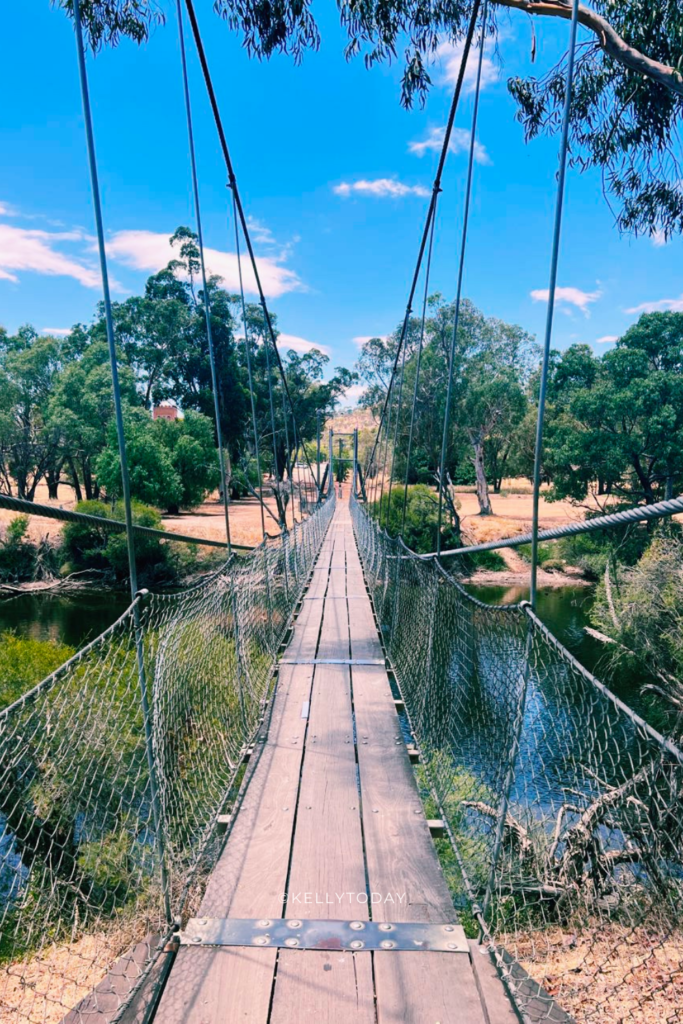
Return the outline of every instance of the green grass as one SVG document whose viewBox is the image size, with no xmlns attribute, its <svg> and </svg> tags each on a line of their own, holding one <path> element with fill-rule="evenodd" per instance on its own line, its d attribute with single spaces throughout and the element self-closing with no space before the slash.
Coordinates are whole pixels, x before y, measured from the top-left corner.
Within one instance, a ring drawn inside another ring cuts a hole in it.
<svg viewBox="0 0 683 1024">
<path fill-rule="evenodd" d="M 19 636 L 10 631 L 0 634 L 0 708 L 8 706 L 39 682 L 54 671 L 75 653 L 75 648 L 51 640 L 43 641 Z"/>
</svg>

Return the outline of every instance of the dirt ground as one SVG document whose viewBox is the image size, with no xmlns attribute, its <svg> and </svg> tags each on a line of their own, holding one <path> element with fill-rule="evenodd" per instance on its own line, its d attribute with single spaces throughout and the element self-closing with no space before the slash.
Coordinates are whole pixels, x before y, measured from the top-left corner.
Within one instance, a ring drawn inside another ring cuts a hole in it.
<svg viewBox="0 0 683 1024">
<path fill-rule="evenodd" d="M 525 970 L 568 1012 L 580 1020 L 588 1018 L 594 1024 L 611 1024 L 626 1020 L 655 1024 L 675 1019 L 675 1010 L 683 1005 L 683 965 L 681 959 L 681 933 L 658 935 L 656 927 L 627 929 L 615 924 L 605 924 L 600 929 L 571 934 L 555 928 L 539 935 L 518 936 L 512 940 L 516 945 L 516 954 Z M 507 937 L 501 936 L 500 943 L 505 948 Z"/>
<path fill-rule="evenodd" d="M 468 543 L 480 543 L 528 532 L 531 527 L 532 503 L 531 489 L 527 481 L 504 481 L 502 493 L 491 497 L 494 516 L 479 517 L 476 495 L 472 487 L 457 490 L 463 532 Z M 224 540 L 225 535 L 223 505 L 214 494 L 195 511 L 163 517 L 163 529 L 202 539 Z M 255 546 L 262 540 L 260 504 L 252 497 L 230 503 L 231 538 L 236 545 Z M 567 502 L 548 503 L 542 495 L 539 512 L 540 526 L 545 529 L 582 518 L 584 513 Z M 30 516 L 29 534 L 34 541 L 44 537 L 54 539 L 61 534 L 61 522 L 38 516 Z M 501 551 L 508 564 L 509 573 L 495 574 L 500 584 L 518 582 L 521 574 L 528 574 L 528 565 L 512 549 Z M 37 490 L 35 502 L 72 510 L 76 503 L 72 489 L 66 485 L 61 485 L 59 499 L 55 501 L 48 498 L 46 486 L 40 485 Z M 265 515 L 266 532 L 274 536 L 278 532 L 277 513 L 274 498 L 265 498 L 272 515 Z M 16 513 L 0 509 L 0 527 L 15 518 Z M 558 583 L 558 574 L 543 574 L 548 577 L 547 584 Z M 345 496 L 350 485 L 344 484 Z"/>
</svg>

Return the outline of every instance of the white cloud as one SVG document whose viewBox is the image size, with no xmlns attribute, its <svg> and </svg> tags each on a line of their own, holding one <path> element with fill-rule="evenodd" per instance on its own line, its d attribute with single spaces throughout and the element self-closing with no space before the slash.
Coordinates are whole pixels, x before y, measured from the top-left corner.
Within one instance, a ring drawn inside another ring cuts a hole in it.
<svg viewBox="0 0 683 1024">
<path fill-rule="evenodd" d="M 171 247 L 168 234 L 143 230 L 123 230 L 113 234 L 107 244 L 107 251 L 111 258 L 135 269 L 154 273 L 163 268 L 171 259 L 177 258 L 178 252 Z M 287 292 L 302 289 L 302 284 L 295 272 L 281 265 L 281 260 L 272 256 L 257 257 L 258 270 L 266 297 L 276 298 Z M 205 247 L 207 271 L 220 276 L 228 290 L 239 290 L 239 274 L 236 254 Z M 256 283 L 249 260 L 243 258 L 242 263 L 245 290 L 251 294 L 257 294 Z"/>
<path fill-rule="evenodd" d="M 615 342 L 619 340 L 619 336 L 613 335 L 607 335 L 596 339 L 596 344 L 610 344 Z"/>
<path fill-rule="evenodd" d="M 278 347 L 287 350 L 293 349 L 295 352 L 304 353 L 317 349 L 327 356 L 331 355 L 331 351 L 329 347 L 325 345 L 310 341 L 301 337 L 284 333 L 280 333 L 278 337 Z"/>
<path fill-rule="evenodd" d="M 428 189 L 421 185 L 409 186 L 395 179 L 382 178 L 373 180 L 362 179 L 352 183 L 343 182 L 333 187 L 333 192 L 338 195 L 347 197 L 354 193 L 382 198 L 400 198 L 410 194 L 427 198 L 430 194 Z"/>
<path fill-rule="evenodd" d="M 591 315 L 588 308 L 591 303 L 598 300 L 603 293 L 599 290 L 592 292 L 586 292 L 574 287 L 557 287 L 555 296 L 557 303 L 567 305 L 573 306 L 581 310 L 587 316 Z M 537 289 L 531 291 L 530 295 L 533 301 L 538 302 L 548 302 L 549 296 L 549 289 Z"/>
<path fill-rule="evenodd" d="M 456 43 L 444 42 L 439 45 L 435 52 L 435 58 L 441 67 L 441 75 L 438 81 L 440 85 L 453 87 L 457 81 L 464 49 L 464 41 Z M 473 46 L 470 51 L 464 78 L 464 87 L 466 92 L 473 92 L 476 87 L 476 83 L 479 54 L 479 48 Z M 499 69 L 491 59 L 485 56 L 482 63 L 481 90 L 497 82 L 500 76 Z"/>
<path fill-rule="evenodd" d="M 440 151 L 442 147 L 445 133 L 445 126 L 430 129 L 427 139 L 411 141 L 408 146 L 409 152 L 420 157 L 424 156 L 427 151 Z M 451 135 L 449 150 L 454 153 L 469 152 L 470 142 L 470 132 L 462 128 L 454 128 Z M 474 155 L 476 163 L 489 166 L 492 162 L 484 146 L 475 140 Z"/>
<path fill-rule="evenodd" d="M 58 245 L 64 242 L 83 242 L 87 236 L 81 231 L 48 232 L 41 230 L 30 230 L 7 224 L 0 224 L 0 278 L 16 283 L 19 281 L 18 272 L 25 271 L 54 276 L 71 277 L 86 287 L 93 288 L 101 287 L 101 279 L 99 270 L 94 262 L 88 262 L 59 250 Z"/>
<path fill-rule="evenodd" d="M 344 393 L 343 397 L 339 403 L 344 407 L 355 407 L 358 403 L 365 392 L 367 388 L 362 384 L 355 384 L 348 387 Z"/>
<path fill-rule="evenodd" d="M 626 310 L 627 314 L 637 314 L 664 311 L 683 312 L 683 294 L 678 299 L 666 299 L 650 302 L 646 302 Z"/>
<path fill-rule="evenodd" d="M 42 334 L 59 337 L 65 337 L 71 334 L 71 328 L 44 327 L 40 331 L 41 335 Z"/>
<path fill-rule="evenodd" d="M 666 246 L 668 244 L 668 240 L 665 233 L 661 228 L 657 230 L 653 231 L 650 237 L 653 245 L 658 248 Z"/>
<path fill-rule="evenodd" d="M 8 203 L 0 201 L 0 216 L 17 216 L 18 212 L 15 207 Z"/>
</svg>

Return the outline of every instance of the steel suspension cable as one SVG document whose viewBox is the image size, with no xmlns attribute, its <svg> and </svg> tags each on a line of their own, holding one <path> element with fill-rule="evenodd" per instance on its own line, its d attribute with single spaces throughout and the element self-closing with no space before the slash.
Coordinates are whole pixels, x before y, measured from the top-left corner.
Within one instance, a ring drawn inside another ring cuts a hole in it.
<svg viewBox="0 0 683 1024">
<path fill-rule="evenodd" d="M 465 257 L 467 244 L 473 177 L 477 127 L 488 8 L 488 0 L 484 0 L 482 11 L 482 27 L 471 130 L 466 187 L 455 305 L 448 374 L 438 485 L 438 505 L 436 542 L 438 554 L 441 549 L 441 533 L 443 513 L 443 496 L 445 484 L 445 467 L 450 425 L 450 410 L 452 398 L 454 367 L 460 314 Z"/>
<path fill-rule="evenodd" d="M 372 463 L 387 410 L 391 391 L 401 356 L 402 347 L 412 309 L 412 305 L 430 230 L 436 207 L 437 196 L 441 190 L 441 181 L 463 84 L 467 64 L 476 26 L 481 0 L 474 0 L 470 21 L 464 43 L 462 56 L 448 118 L 426 219 L 422 234 L 416 263 L 412 278 L 407 305 L 392 371 L 380 418 L 377 434 L 365 469 Z"/>
<path fill-rule="evenodd" d="M 294 407 L 287 382 L 283 364 L 277 346 L 275 332 L 263 289 L 251 238 L 238 187 L 216 96 L 194 8 L 193 0 L 185 0 L 186 6 L 201 67 L 228 176 L 228 180 L 235 199 L 237 211 L 241 225 L 268 333 L 275 355 L 276 361 L 290 408 L 294 417 Z M 306 453 L 306 458 L 311 474 L 312 469 Z M 295 425 L 295 434 L 298 433 Z"/>
<path fill-rule="evenodd" d="M 397 409 L 393 437 L 391 459 L 391 465 L 388 489 L 387 502 L 386 524 L 388 529 L 391 503 L 391 494 L 393 482 L 398 436 L 402 407 L 403 388 L 405 375 L 406 356 L 408 347 L 407 339 L 403 343 L 403 348 L 397 398 Z M 432 226 L 434 225 L 435 217 L 432 217 Z"/>
<path fill-rule="evenodd" d="M 239 228 L 233 193 L 233 214 L 236 252 L 244 335 L 245 358 L 247 367 L 254 448 L 258 482 L 262 531 L 264 538 L 266 534 L 263 489 L 258 432 L 257 425 L 254 386 L 248 326 L 241 260 L 241 252 L 239 236 Z"/>
<path fill-rule="evenodd" d="M 550 348 L 553 325 L 563 207 L 564 201 L 569 135 L 569 125 L 573 87 L 576 43 L 578 27 L 579 0 L 573 0 L 573 4 L 568 61 L 565 82 L 565 97 L 559 158 L 559 166 L 550 272 L 548 303 L 540 384 L 534 461 L 530 598 L 530 605 L 535 609 L 537 585 L 538 551 L 539 502 L 544 420 Z"/>
<path fill-rule="evenodd" d="M 211 306 L 206 271 L 195 146 L 189 85 L 181 0 L 176 0 L 179 38 L 188 139 L 190 158 L 195 215 L 200 256 L 200 262 L 211 378 L 220 475 L 228 550 L 232 550 L 230 523 L 228 486 L 225 469 L 219 399 L 211 317 Z"/>
<path fill-rule="evenodd" d="M 81 16 L 80 0 L 73 0 L 73 12 L 77 49 L 79 75 L 91 184 L 104 303 L 106 331 L 112 377 L 112 384 L 124 506 L 131 596 L 133 604 L 136 662 L 141 707 L 154 827 L 160 854 L 160 878 L 166 923 L 170 926 L 172 921 L 169 880 L 161 818 L 150 712 L 146 676 L 139 602 L 137 598 L 138 588 L 130 489 L 125 436 L 115 340 L 99 183 Z"/>
<path fill-rule="evenodd" d="M 412 450 L 413 435 L 420 377 L 422 353 L 424 342 L 427 304 L 433 248 L 434 232 L 436 221 L 436 211 L 432 220 L 425 276 L 425 285 L 423 299 L 420 334 L 418 346 L 415 377 L 407 449 L 401 532 L 401 537 L 405 532 L 410 465 Z"/>
</svg>

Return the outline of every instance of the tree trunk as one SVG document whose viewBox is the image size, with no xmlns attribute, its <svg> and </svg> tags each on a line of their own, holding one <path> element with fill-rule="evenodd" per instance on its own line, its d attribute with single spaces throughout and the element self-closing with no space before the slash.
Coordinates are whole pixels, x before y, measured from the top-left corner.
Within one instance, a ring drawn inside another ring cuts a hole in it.
<svg viewBox="0 0 683 1024">
<path fill-rule="evenodd" d="M 68 463 L 75 495 L 77 502 L 83 501 L 83 497 L 79 479 L 73 459 L 69 458 Z"/>
<path fill-rule="evenodd" d="M 474 463 L 476 478 L 476 492 L 480 510 L 480 515 L 484 516 L 493 514 L 489 496 L 488 484 L 485 471 L 484 458 L 484 443 L 482 439 L 478 439 L 473 442 L 474 450 Z"/>
<path fill-rule="evenodd" d="M 86 498 L 86 500 L 94 500 L 93 482 L 89 464 L 84 459 L 82 466 L 83 480 Z"/>
</svg>

